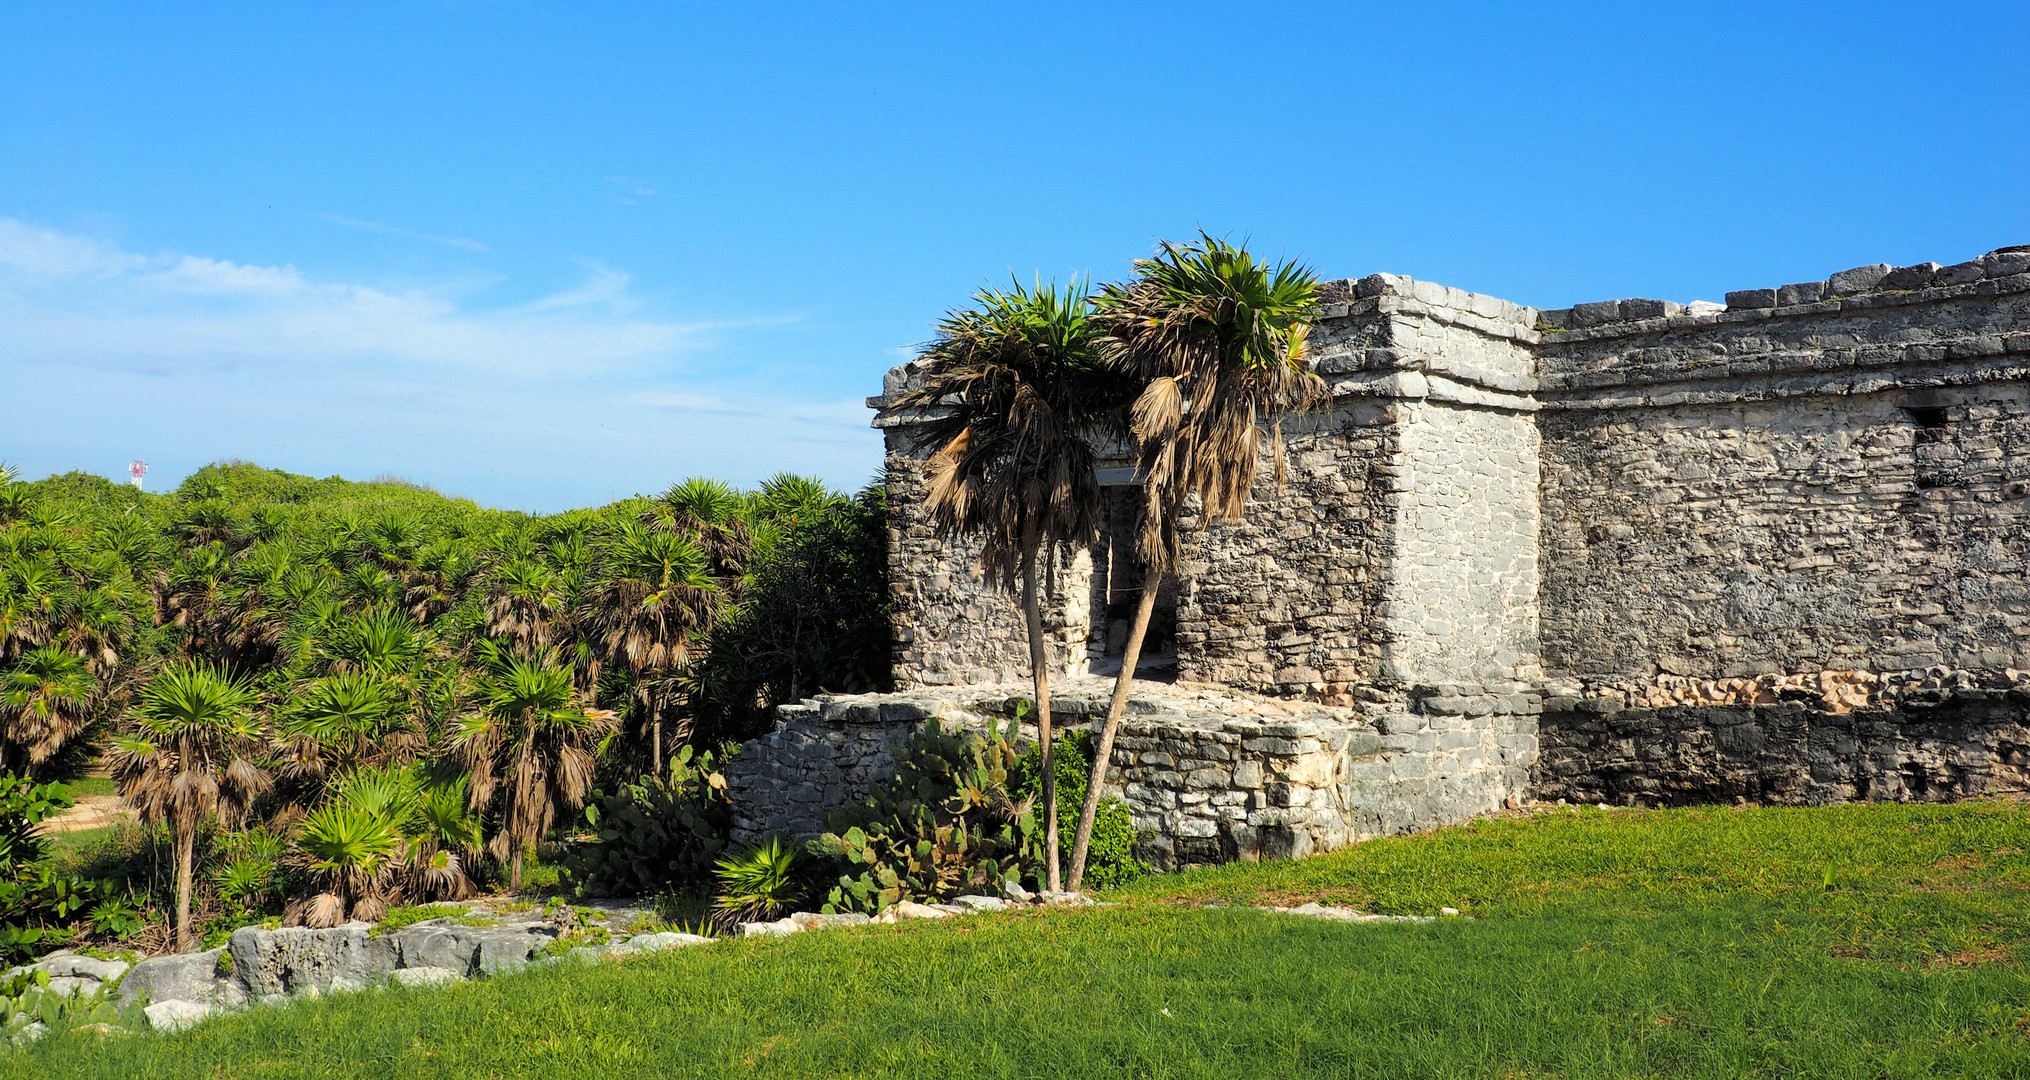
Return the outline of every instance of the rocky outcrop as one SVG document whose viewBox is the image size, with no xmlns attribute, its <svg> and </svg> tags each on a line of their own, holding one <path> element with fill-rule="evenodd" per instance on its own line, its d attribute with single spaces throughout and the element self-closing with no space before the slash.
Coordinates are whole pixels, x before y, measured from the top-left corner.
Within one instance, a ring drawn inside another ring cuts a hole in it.
<svg viewBox="0 0 2030 1080">
<path fill-rule="evenodd" d="M 648 922 L 641 910 L 614 904 L 567 910 L 569 918 L 534 910 L 516 912 L 481 901 L 461 908 L 461 913 L 385 931 L 367 923 L 355 923 L 330 929 L 245 927 L 233 933 L 227 945 L 201 952 L 149 958 L 133 965 L 81 957 L 51 957 L 38 964 L 52 973 L 51 985 L 67 989 L 76 980 L 84 997 L 103 991 L 121 1008 L 141 1007 L 152 1026 L 175 1031 L 221 1009 L 360 990 L 379 984 L 428 987 L 520 970 L 546 960 L 646 953 L 710 941 L 698 935 L 665 931 L 633 932 L 624 928 Z"/>
<path fill-rule="evenodd" d="M 122 1007 L 139 1003 L 178 1000 L 205 1006 L 242 1004 L 248 996 L 239 982 L 219 977 L 228 948 L 223 946 L 202 952 L 155 957 L 139 962 L 119 985 L 118 1002 Z"/>
</svg>

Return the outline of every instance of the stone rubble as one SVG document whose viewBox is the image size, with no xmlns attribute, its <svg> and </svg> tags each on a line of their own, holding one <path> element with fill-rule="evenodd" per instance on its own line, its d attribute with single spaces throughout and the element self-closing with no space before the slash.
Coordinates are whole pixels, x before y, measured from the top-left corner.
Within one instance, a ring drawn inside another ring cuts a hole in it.
<svg viewBox="0 0 2030 1080">
<path fill-rule="evenodd" d="M 5 973 L 6 979 L 43 970 L 51 975 L 48 992 L 90 998 L 104 993 L 121 1008 L 139 1007 L 149 1026 L 164 1033 L 184 1030 L 218 1013 L 252 1005 L 274 1005 L 388 985 L 409 989 L 441 988 L 473 979 L 546 965 L 638 955 L 724 940 L 672 930 L 629 934 L 618 928 L 644 916 L 643 910 L 597 901 L 593 906 L 614 939 L 602 944 L 576 947 L 554 956 L 559 923 L 536 909 L 516 913 L 498 910 L 484 901 L 468 901 L 468 914 L 428 920 L 377 935 L 371 924 L 355 923 L 331 929 L 246 927 L 234 932 L 229 945 L 201 952 L 153 957 L 133 963 L 59 952 Z M 1032 893 L 1011 882 L 1002 896 L 968 894 L 940 904 L 897 903 L 879 914 L 796 912 L 780 920 L 739 923 L 733 937 L 779 937 L 825 929 L 1097 904 L 1091 897 L 1074 893 Z M 1370 923 L 1432 921 L 1430 916 L 1373 915 L 1311 902 L 1297 907 L 1265 907 L 1261 910 L 1336 921 Z M 45 1031 L 39 1023 L 26 1026 L 18 1037 L 32 1041 Z M 497 919 L 497 925 L 461 925 Z"/>
</svg>

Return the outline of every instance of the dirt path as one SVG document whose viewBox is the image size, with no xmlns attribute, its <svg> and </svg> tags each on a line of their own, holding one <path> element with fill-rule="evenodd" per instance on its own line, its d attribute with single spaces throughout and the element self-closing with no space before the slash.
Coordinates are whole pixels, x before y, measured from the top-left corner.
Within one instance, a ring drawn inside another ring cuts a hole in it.
<svg viewBox="0 0 2030 1080">
<path fill-rule="evenodd" d="M 105 827 L 132 816 L 116 795 L 88 795 L 80 797 L 72 808 L 44 821 L 39 828 L 45 836 Z"/>
</svg>

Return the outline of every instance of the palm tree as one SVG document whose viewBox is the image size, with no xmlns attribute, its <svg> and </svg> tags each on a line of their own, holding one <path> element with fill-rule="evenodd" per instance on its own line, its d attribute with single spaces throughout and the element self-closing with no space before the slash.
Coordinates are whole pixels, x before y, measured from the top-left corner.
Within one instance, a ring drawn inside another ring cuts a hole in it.
<svg viewBox="0 0 2030 1080">
<path fill-rule="evenodd" d="M 469 804 L 474 814 L 485 814 L 500 787 L 502 827 L 487 846 L 495 857 L 510 862 L 510 888 L 520 887 L 524 853 L 546 833 L 561 812 L 576 813 L 592 784 L 598 752 L 617 727 L 613 711 L 583 707 L 570 667 L 558 663 L 552 649 L 533 656 L 518 656 L 483 638 L 475 646 L 487 674 L 479 709 L 455 720 L 452 746 L 455 757 L 469 772 Z"/>
<path fill-rule="evenodd" d="M 982 570 L 1018 597 L 1027 628 L 1042 764 L 1047 890 L 1057 892 L 1060 884 L 1050 696 L 1050 660 L 1038 593 L 1038 560 L 1070 547 L 1092 544 L 1104 514 L 1093 437 L 1120 427 L 1132 384 L 1105 356 L 1083 281 L 1061 291 L 1054 285 L 1026 289 L 1017 283 L 1007 292 L 989 289 L 976 293 L 977 308 L 947 314 L 921 356 L 927 362 L 923 385 L 903 395 L 897 405 L 931 411 L 925 434 L 935 448 L 926 461 L 926 511 L 940 536 L 977 535 L 983 539 Z"/>
<path fill-rule="evenodd" d="M 639 518 L 650 530 L 674 532 L 692 541 L 705 556 L 710 574 L 719 581 L 721 591 L 737 599 L 742 581 L 748 571 L 752 543 L 749 527 L 746 502 L 735 488 L 721 481 L 693 477 L 674 485 L 655 498 Z"/>
<path fill-rule="evenodd" d="M 208 817 L 235 820 L 270 783 L 269 775 L 256 764 L 264 745 L 262 724 L 254 712 L 255 695 L 249 686 L 217 667 L 185 661 L 171 664 L 145 686 L 131 715 L 133 732 L 116 739 L 110 765 L 122 796 L 138 811 L 144 823 L 169 825 L 176 868 L 176 942 L 180 951 L 192 945 L 190 914 L 194 851 L 199 824 Z"/>
<path fill-rule="evenodd" d="M 398 688 L 388 677 L 372 672 L 340 672 L 314 681 L 302 689 L 279 720 L 278 733 L 286 761 L 285 774 L 315 783 L 330 777 L 344 777 L 366 766 L 409 760 L 425 749 L 428 740 L 409 711 Z"/>
<path fill-rule="evenodd" d="M 1177 566 L 1179 526 L 1189 500 L 1197 499 L 1197 527 L 1241 518 L 1257 475 L 1266 431 L 1279 487 L 1286 478 L 1280 417 L 1286 411 L 1311 407 L 1324 397 L 1324 384 L 1309 368 L 1304 345 L 1320 290 L 1312 271 L 1296 263 L 1260 263 L 1242 247 L 1202 234 L 1196 243 L 1161 243 L 1154 257 L 1136 262 L 1137 277 L 1124 284 L 1106 286 L 1097 300 L 1099 316 L 1125 365 L 1143 386 L 1130 414 L 1143 486 L 1138 552 L 1144 571 L 1141 595 L 1094 760 L 1074 842 L 1069 888 L 1078 889 L 1113 744 L 1161 582 Z"/>
<path fill-rule="evenodd" d="M 17 665 L 0 680 L 0 771 L 11 767 L 25 777 L 31 768 L 48 760 L 67 742 L 83 733 L 91 723 L 98 682 L 83 657 L 46 645 L 23 653 Z"/>
<path fill-rule="evenodd" d="M 505 637 L 521 655 L 533 655 L 550 646 L 557 622 L 564 616 L 566 584 L 549 566 L 534 558 L 513 558 L 496 568 L 490 575 L 486 633 L 498 637 Z"/>
<path fill-rule="evenodd" d="M 671 691 L 681 685 L 676 675 L 690 661 L 696 639 L 711 626 L 720 613 L 725 594 L 708 567 L 708 554 L 681 531 L 648 528 L 636 521 L 624 521 L 611 534 L 590 585 L 584 620 L 605 659 L 632 675 L 632 694 L 650 719 L 653 775 L 662 774 L 663 718 Z"/>
</svg>

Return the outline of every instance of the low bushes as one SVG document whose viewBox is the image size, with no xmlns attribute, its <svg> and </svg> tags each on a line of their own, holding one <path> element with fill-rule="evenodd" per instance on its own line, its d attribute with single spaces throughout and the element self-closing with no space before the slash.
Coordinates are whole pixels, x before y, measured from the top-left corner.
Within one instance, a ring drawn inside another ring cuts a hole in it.
<svg viewBox="0 0 2030 1080">
<path fill-rule="evenodd" d="M 74 805 L 69 791 L 63 784 L 37 784 L 8 773 L 0 773 L 0 962 L 12 963 L 67 933 L 62 925 L 86 910 L 113 899 L 103 884 L 57 868 L 51 861 L 51 843 L 35 830 L 37 825 Z M 113 907 L 106 908 L 110 919 L 122 914 Z"/>
<path fill-rule="evenodd" d="M 1017 758 L 1008 734 L 946 733 L 935 718 L 913 736 L 895 775 L 877 787 L 864 807 L 834 816 L 833 830 L 808 845 L 812 854 L 845 867 L 826 896 L 825 910 L 875 912 L 902 901 L 941 901 L 966 892 L 998 892 L 1004 880 L 1035 878 L 1038 828 L 1030 796 L 1017 797 L 1011 782 Z"/>
<path fill-rule="evenodd" d="M 901 901 L 938 902 L 968 892 L 997 893 L 1008 879 L 1040 888 L 1044 861 L 1045 828 L 1036 811 L 1042 789 L 1040 747 L 1018 755 L 1012 742 L 1013 730 L 947 733 L 935 719 L 913 737 L 895 776 L 877 788 L 864 807 L 834 817 L 833 830 L 808 845 L 811 854 L 840 868 L 825 895 L 825 910 L 876 912 Z M 1125 804 L 1115 798 L 1103 801 L 1092 841 L 1088 879 L 1101 888 L 1121 884 L 1148 871 L 1132 854 L 1135 833 Z M 1053 760 L 1059 807 L 1077 807 L 1083 802 L 1091 757 L 1091 734 L 1080 732 L 1057 742 Z M 1068 858 L 1076 823 L 1076 814 L 1059 812 L 1060 847 Z"/>
</svg>

